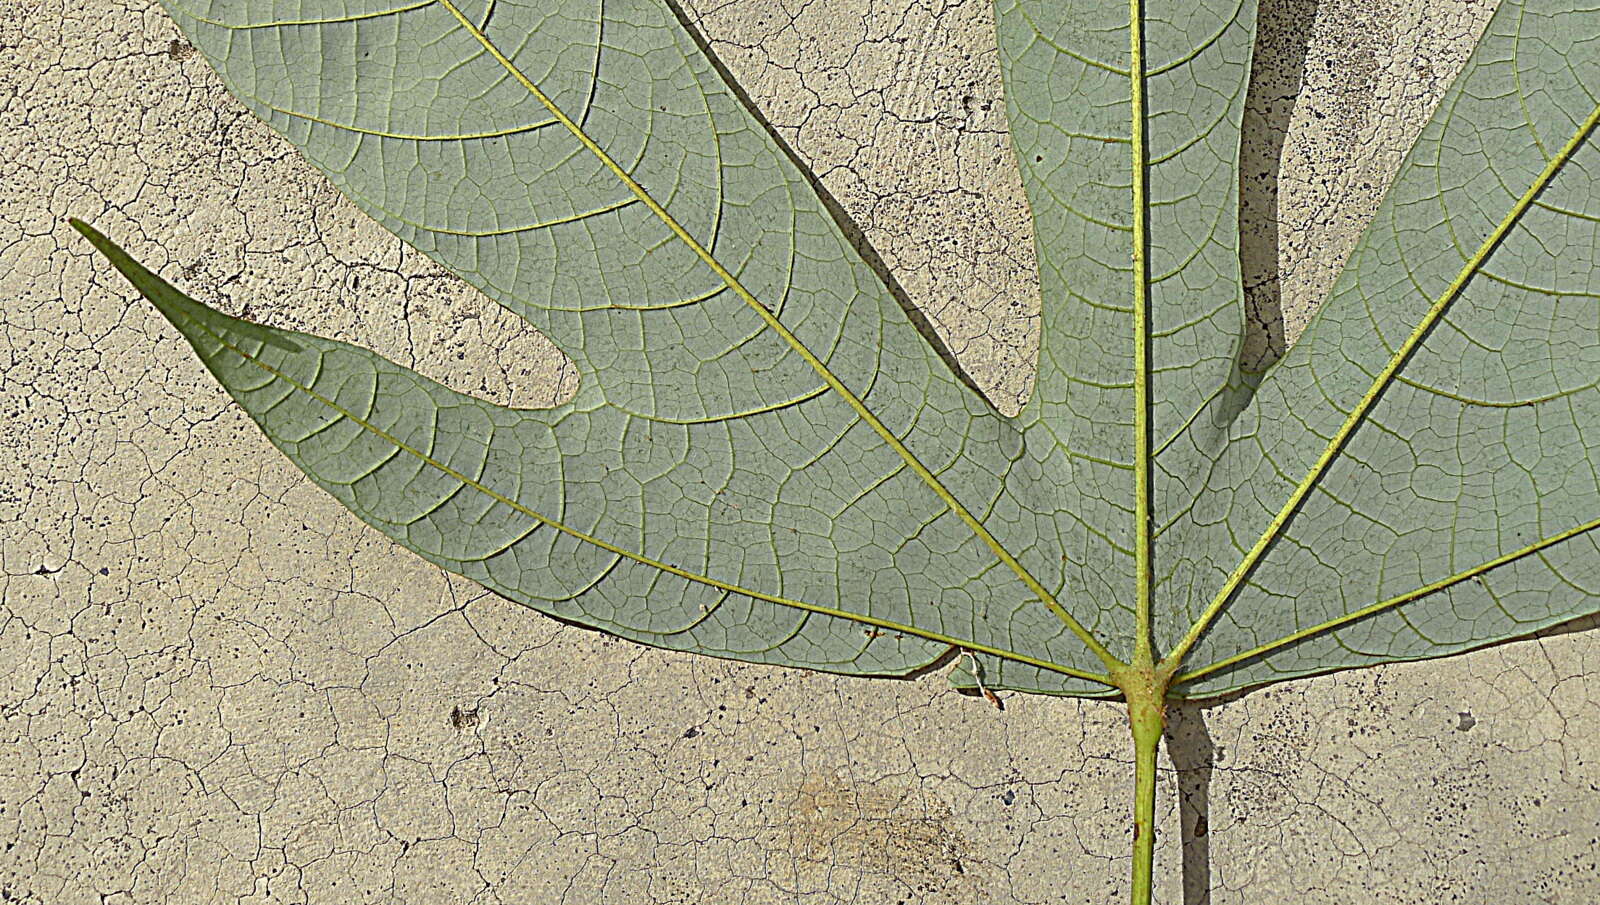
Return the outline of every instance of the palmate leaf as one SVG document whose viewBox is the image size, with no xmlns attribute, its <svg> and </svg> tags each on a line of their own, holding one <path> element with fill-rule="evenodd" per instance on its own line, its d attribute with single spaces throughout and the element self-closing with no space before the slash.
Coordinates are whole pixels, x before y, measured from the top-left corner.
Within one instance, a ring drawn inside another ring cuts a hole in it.
<svg viewBox="0 0 1600 905">
<path fill-rule="evenodd" d="M 1288 357 L 1263 377 L 1242 372 L 1237 158 L 1255 15 L 1249 0 L 1002 0 L 996 7 L 1013 133 L 1037 227 L 1044 319 L 1037 390 L 1017 419 L 1002 418 L 950 371 L 831 218 L 804 175 L 751 113 L 664 0 L 517 3 L 506 0 L 219 2 L 167 5 L 232 90 L 378 221 L 550 335 L 579 368 L 578 395 L 552 410 L 515 410 L 469 398 L 359 348 L 228 318 L 179 293 L 82 223 L 78 227 L 151 299 L 279 448 L 358 516 L 431 561 L 542 611 L 641 642 L 724 657 L 866 675 L 913 673 L 959 649 L 974 654 L 990 687 L 1127 698 L 1139 755 L 1134 897 L 1148 896 L 1154 756 L 1164 698 L 1208 695 L 1327 670 L 1455 653 L 1600 610 L 1600 246 L 1600 11 L 1547 0 L 1507 0 L 1405 164 L 1326 305 Z"/>
</svg>

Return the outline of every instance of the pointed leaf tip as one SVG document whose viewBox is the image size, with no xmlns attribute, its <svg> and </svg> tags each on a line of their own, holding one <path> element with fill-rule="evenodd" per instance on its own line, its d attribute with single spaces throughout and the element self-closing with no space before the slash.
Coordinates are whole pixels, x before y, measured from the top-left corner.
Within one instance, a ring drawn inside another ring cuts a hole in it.
<svg viewBox="0 0 1600 905">
<path fill-rule="evenodd" d="M 129 256 L 121 247 L 80 218 L 69 218 L 68 223 L 81 234 L 166 318 L 187 335 L 184 322 L 201 321 L 218 315 L 214 310 L 192 299 Z M 265 343 L 273 345 L 291 353 L 301 352 L 303 347 L 285 336 L 283 331 L 267 330 L 249 321 L 228 318 L 231 329 Z"/>
</svg>

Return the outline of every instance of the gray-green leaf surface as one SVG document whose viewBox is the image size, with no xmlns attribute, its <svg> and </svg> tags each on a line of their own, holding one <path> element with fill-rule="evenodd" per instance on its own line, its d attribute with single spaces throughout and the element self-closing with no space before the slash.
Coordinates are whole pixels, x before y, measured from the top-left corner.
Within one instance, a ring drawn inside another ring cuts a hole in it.
<svg viewBox="0 0 1600 905">
<path fill-rule="evenodd" d="M 1110 694 L 1110 669 L 1134 654 L 1146 616 L 1155 651 L 1188 655 L 1177 694 L 1209 694 L 1313 672 L 1452 652 L 1535 630 L 1600 608 L 1599 459 L 1600 174 L 1600 13 L 1546 0 L 1507 1 L 1412 154 L 1322 312 L 1287 359 L 1256 384 L 1237 367 L 1242 330 L 1236 159 L 1254 25 L 1248 1 L 1002 0 L 997 9 L 1013 134 L 1037 225 L 1044 319 L 1037 390 L 1017 419 L 1002 418 L 951 373 L 823 207 L 816 193 L 661 0 L 305 3 L 168 3 L 177 21 L 237 94 L 378 221 L 550 335 L 579 368 L 578 395 L 552 410 L 515 410 L 472 399 L 356 347 L 233 320 L 190 300 L 89 233 L 176 326 L 280 450 L 360 517 L 431 561 L 542 611 L 650 644 L 740 659 L 864 674 L 907 674 L 960 647 L 978 654 L 989 685 L 1068 694 Z"/>
</svg>

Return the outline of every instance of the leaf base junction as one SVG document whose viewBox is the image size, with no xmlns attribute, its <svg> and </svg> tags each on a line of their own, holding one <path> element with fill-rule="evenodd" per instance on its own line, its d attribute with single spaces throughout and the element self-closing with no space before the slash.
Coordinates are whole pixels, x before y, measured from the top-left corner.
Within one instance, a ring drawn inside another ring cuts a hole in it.
<svg viewBox="0 0 1600 905">
<path fill-rule="evenodd" d="M 1112 677 L 1123 692 L 1134 747 L 1135 763 L 1135 785 L 1132 854 L 1132 874 L 1130 898 L 1132 905 L 1150 905 L 1152 898 L 1155 831 L 1154 816 L 1157 753 L 1166 722 L 1166 692 L 1171 683 L 1176 663 L 1148 665 L 1133 665 L 1114 671 Z"/>
</svg>

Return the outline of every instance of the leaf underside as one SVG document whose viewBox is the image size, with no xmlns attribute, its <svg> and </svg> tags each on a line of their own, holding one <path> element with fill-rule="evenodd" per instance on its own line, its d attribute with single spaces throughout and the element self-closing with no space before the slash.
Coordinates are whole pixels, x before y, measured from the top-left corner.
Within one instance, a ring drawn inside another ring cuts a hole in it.
<svg viewBox="0 0 1600 905">
<path fill-rule="evenodd" d="M 78 226 L 192 344 L 207 367 L 286 455 L 359 517 L 434 563 L 550 614 L 651 645 L 758 662 L 868 675 L 907 675 L 961 649 L 976 654 L 986 686 L 1075 695 L 1112 694 L 1110 670 L 1151 650 L 1183 660 L 1174 694 L 1198 697 L 1334 669 L 1452 654 L 1600 610 L 1600 142 L 1600 13 L 1548 0 L 1506 0 L 1409 156 L 1324 307 L 1291 353 L 1255 385 L 1237 367 L 1243 327 L 1236 165 L 1255 14 L 1247 0 L 999 0 L 996 13 L 1013 136 L 1037 226 L 1044 320 L 1037 389 L 1017 419 L 1002 418 L 949 371 L 833 221 L 812 189 L 662 0 L 330 0 L 164 3 L 233 92 L 377 221 L 552 337 L 580 371 L 577 396 L 552 410 L 516 410 L 462 395 L 358 347 L 232 319 L 184 296 L 83 224 Z"/>
</svg>

